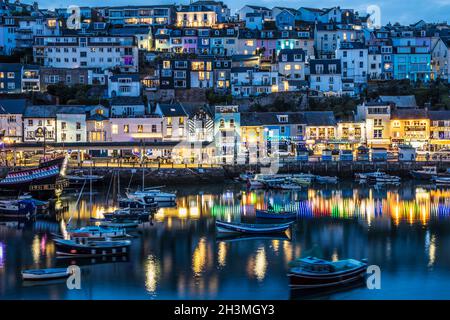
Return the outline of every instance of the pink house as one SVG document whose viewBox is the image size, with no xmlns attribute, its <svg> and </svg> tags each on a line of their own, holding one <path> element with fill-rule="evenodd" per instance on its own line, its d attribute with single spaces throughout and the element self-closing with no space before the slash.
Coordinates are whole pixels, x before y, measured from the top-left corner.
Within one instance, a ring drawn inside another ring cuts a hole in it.
<svg viewBox="0 0 450 320">
<path fill-rule="evenodd" d="M 276 55 L 276 46 L 277 40 L 275 39 L 257 39 L 257 47 L 261 49 L 264 48 L 263 56 L 266 58 L 270 58 Z"/>
<path fill-rule="evenodd" d="M 198 39 L 197 36 L 183 36 L 182 41 L 183 52 L 186 53 L 196 53 L 197 47 L 197 43 Z"/>
</svg>

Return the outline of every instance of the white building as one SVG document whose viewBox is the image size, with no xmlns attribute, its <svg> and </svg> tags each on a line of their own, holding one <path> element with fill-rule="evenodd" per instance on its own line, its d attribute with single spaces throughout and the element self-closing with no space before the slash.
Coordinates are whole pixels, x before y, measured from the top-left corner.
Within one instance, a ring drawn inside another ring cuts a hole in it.
<svg viewBox="0 0 450 320">
<path fill-rule="evenodd" d="M 82 106 L 60 105 L 32 105 L 25 108 L 23 119 L 24 142 L 58 142 L 62 143 L 69 142 L 87 142 L 86 118 L 94 114 L 99 110 L 104 110 L 104 106 Z"/>
<path fill-rule="evenodd" d="M 157 115 L 149 115 L 147 116 L 144 115 L 140 116 L 116 117 L 110 117 L 111 141 L 115 142 L 138 141 L 148 142 L 161 141 L 162 139 L 162 124 L 163 120 L 161 116 Z"/>
<path fill-rule="evenodd" d="M 450 39 L 446 39 L 440 38 L 434 47 L 432 51 L 432 60 L 434 63 L 434 67 L 439 78 L 447 80 L 450 84 Z"/>
<path fill-rule="evenodd" d="M 231 85 L 232 95 L 238 97 L 244 97 L 255 96 L 263 94 L 269 94 L 274 92 L 278 92 L 278 72 L 270 70 L 264 70 L 253 67 L 237 67 L 231 69 Z"/>
<path fill-rule="evenodd" d="M 163 118 L 162 122 L 163 140 L 166 141 L 183 141 L 187 140 L 188 136 L 188 115 L 180 103 L 168 104 L 160 104 L 158 103 L 156 107 L 155 114 L 159 115 Z"/>
<path fill-rule="evenodd" d="M 108 95 L 110 98 L 115 97 L 136 97 L 140 96 L 141 90 L 141 85 L 138 74 L 110 74 L 108 81 Z"/>
<path fill-rule="evenodd" d="M 26 99 L 0 99 L 0 133 L 2 137 L 2 142 L 8 143 L 13 142 L 22 142 L 23 121 L 22 119 L 23 113 L 28 103 Z"/>
<path fill-rule="evenodd" d="M 314 59 L 310 61 L 310 88 L 324 93 L 330 95 L 341 95 L 342 91 L 341 66 L 341 61 L 338 59 Z"/>
<path fill-rule="evenodd" d="M 87 36 L 75 35 L 73 36 L 51 36 L 35 37 L 35 42 L 33 50 L 34 58 L 35 62 L 40 63 L 47 67 L 64 68 L 90 68 L 109 69 L 118 67 L 124 72 L 138 72 L 138 49 L 135 38 L 131 36 L 114 37 L 112 36 Z"/>
<path fill-rule="evenodd" d="M 271 18 L 272 12 L 272 10 L 266 7 L 253 5 L 246 5 L 239 10 L 238 10 L 237 14 L 240 21 L 244 21 L 248 13 L 261 13 L 264 19 L 266 19 Z"/>
<path fill-rule="evenodd" d="M 368 50 L 363 43 L 357 42 L 340 42 L 337 50 L 336 51 L 336 59 L 340 59 L 341 61 L 342 79 L 347 79 L 352 80 L 356 84 L 362 84 L 367 82 L 368 66 Z"/>
</svg>

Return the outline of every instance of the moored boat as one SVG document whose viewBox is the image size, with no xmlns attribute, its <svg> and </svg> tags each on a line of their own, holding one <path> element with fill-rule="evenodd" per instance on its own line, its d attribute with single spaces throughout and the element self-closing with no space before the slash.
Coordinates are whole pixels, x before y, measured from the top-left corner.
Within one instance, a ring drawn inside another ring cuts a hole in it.
<svg viewBox="0 0 450 320">
<path fill-rule="evenodd" d="M 102 256 L 121 255 L 128 254 L 131 241 L 127 240 L 115 241 L 92 241 L 87 239 L 83 239 L 83 241 L 60 239 L 53 239 L 57 248 L 56 251 L 57 256 L 62 257 L 91 257 Z"/>
<path fill-rule="evenodd" d="M 440 185 L 446 185 L 450 186 L 450 177 L 442 176 L 434 176 L 432 179 L 435 184 Z"/>
<path fill-rule="evenodd" d="M 70 272 L 69 272 L 68 268 L 50 268 L 48 269 L 37 269 L 23 270 L 21 273 L 23 281 L 24 280 L 50 280 L 55 279 L 66 278 L 70 276 Z"/>
<path fill-rule="evenodd" d="M 299 265 L 291 268 L 288 274 L 290 287 L 298 289 L 306 289 L 325 288 L 343 285 L 359 280 L 363 279 L 366 273 L 367 266 L 367 262 L 353 259 L 342 260 L 333 262 L 313 257 L 306 257 L 293 262 Z"/>
<path fill-rule="evenodd" d="M 71 229 L 67 231 L 70 237 L 73 238 L 85 237 L 90 238 L 122 238 L 127 236 L 125 228 L 121 228 L 102 226 L 87 226 L 76 229 Z"/>
<path fill-rule="evenodd" d="M 312 182 L 312 178 L 310 177 L 295 177 L 291 179 L 292 182 L 298 185 L 303 186 L 307 186 L 311 184 Z"/>
<path fill-rule="evenodd" d="M 385 184 L 393 183 L 395 184 L 400 182 L 401 181 L 401 177 L 389 175 L 383 172 L 379 172 L 379 171 L 374 174 L 370 175 L 367 176 L 367 182 L 370 183 L 376 184 L 377 183 L 387 183 Z"/>
<path fill-rule="evenodd" d="M 316 176 L 315 179 L 316 182 L 324 184 L 336 184 L 338 182 L 338 178 L 335 176 Z"/>
<path fill-rule="evenodd" d="M 144 202 L 144 198 L 152 198 L 156 203 L 165 202 L 175 202 L 176 198 L 176 194 L 174 193 L 162 192 L 161 190 L 153 188 L 148 188 L 142 191 L 136 191 L 132 193 L 127 193 L 127 198 L 128 198 L 132 200 L 143 200 Z"/>
<path fill-rule="evenodd" d="M 261 234 L 280 233 L 284 232 L 291 226 L 293 222 L 282 223 L 278 224 L 253 224 L 232 222 L 228 222 L 216 220 L 216 227 L 219 232 L 230 233 L 240 233 L 257 234 Z"/>
<path fill-rule="evenodd" d="M 33 192 L 41 196 L 45 193 L 53 193 L 59 189 L 62 184 L 58 183 L 61 173 L 65 168 L 67 162 L 65 157 L 61 157 L 46 161 L 42 161 L 37 168 L 35 168 L 9 172 L 0 182 L 0 191 L 9 193 L 13 192 L 17 194 L 28 192 Z"/>
<path fill-rule="evenodd" d="M 35 204 L 32 200 L 26 199 L 20 199 L 18 200 L 0 200 L 0 216 L 5 217 L 17 218 L 24 217 L 29 217 L 33 216 L 37 213 L 37 209 Z"/>
<path fill-rule="evenodd" d="M 413 178 L 420 180 L 431 180 L 433 177 L 438 175 L 436 166 L 423 166 L 422 169 L 418 170 L 411 170 L 410 173 Z"/>
<path fill-rule="evenodd" d="M 276 219 L 294 219 L 298 216 L 296 212 L 284 211 L 276 212 L 272 210 L 256 210 L 256 216 L 257 218 Z"/>
<path fill-rule="evenodd" d="M 139 208 L 126 208 L 124 209 L 120 209 L 116 210 L 112 213 L 104 213 L 103 215 L 105 219 L 115 220 L 119 220 L 140 219 L 148 219 L 148 218 L 151 214 L 151 212 L 147 210 Z"/>
<path fill-rule="evenodd" d="M 68 181 L 69 182 L 69 186 L 81 186 L 85 184 L 91 184 L 89 183 L 96 184 L 102 182 L 104 177 L 99 175 L 93 175 L 77 174 L 74 174 L 70 175 L 65 175 L 65 177 Z"/>
</svg>

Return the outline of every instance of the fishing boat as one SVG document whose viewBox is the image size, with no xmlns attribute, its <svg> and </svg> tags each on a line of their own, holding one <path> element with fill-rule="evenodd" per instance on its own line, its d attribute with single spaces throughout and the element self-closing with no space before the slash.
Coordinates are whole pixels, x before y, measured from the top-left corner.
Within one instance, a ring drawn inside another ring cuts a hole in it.
<svg viewBox="0 0 450 320">
<path fill-rule="evenodd" d="M 29 192 L 35 193 L 40 195 L 53 193 L 65 183 L 58 181 L 61 175 L 61 173 L 65 168 L 67 161 L 65 157 L 61 157 L 46 161 L 41 162 L 37 168 L 14 171 L 9 172 L 0 182 L 0 191 L 8 193 L 15 193 L 17 194 Z"/>
<path fill-rule="evenodd" d="M 37 210 L 36 206 L 32 200 L 26 199 L 21 200 L 0 200 L 0 216 L 5 217 L 17 218 L 24 217 L 30 217 L 36 214 Z"/>
<path fill-rule="evenodd" d="M 298 289 L 306 289 L 325 288 L 344 285 L 354 281 L 363 279 L 366 273 L 367 266 L 367 262 L 353 259 L 342 260 L 333 262 L 313 257 L 307 257 L 294 261 L 295 266 L 291 268 L 288 274 L 290 287 Z"/>
<path fill-rule="evenodd" d="M 62 257 L 89 257 L 104 256 L 121 255 L 128 254 L 131 241 L 127 240 L 115 241 L 94 241 L 86 239 L 76 240 L 56 239 L 52 239 L 55 243 L 56 247 L 56 252 L 57 256 Z"/>
<path fill-rule="evenodd" d="M 232 222 L 228 222 L 216 220 L 216 227 L 219 232 L 230 233 L 236 233 L 259 234 L 263 234 L 280 233 L 284 232 L 291 226 L 293 222 L 290 222 L 278 224 L 253 224 Z"/>
<path fill-rule="evenodd" d="M 446 176 L 434 176 L 432 179 L 433 182 L 437 185 L 446 185 L 450 186 L 450 177 Z"/>
<path fill-rule="evenodd" d="M 272 210 L 256 210 L 256 216 L 257 218 L 276 219 L 295 219 L 297 216 L 297 212 L 285 211 L 276 212 Z"/>
<path fill-rule="evenodd" d="M 335 176 L 316 176 L 315 179 L 316 182 L 323 184 L 336 184 L 338 182 L 338 178 Z"/>
<path fill-rule="evenodd" d="M 92 238 L 122 238 L 127 236 L 126 230 L 124 228 L 120 228 L 103 226 L 88 226 L 75 229 L 71 229 L 67 231 L 71 239 L 72 238 L 79 238 L 83 237 Z"/>
<path fill-rule="evenodd" d="M 68 268 L 50 268 L 48 269 L 36 269 L 24 270 L 21 272 L 23 281 L 24 280 L 48 280 L 65 278 L 69 277 L 71 273 L 69 272 Z"/>
</svg>

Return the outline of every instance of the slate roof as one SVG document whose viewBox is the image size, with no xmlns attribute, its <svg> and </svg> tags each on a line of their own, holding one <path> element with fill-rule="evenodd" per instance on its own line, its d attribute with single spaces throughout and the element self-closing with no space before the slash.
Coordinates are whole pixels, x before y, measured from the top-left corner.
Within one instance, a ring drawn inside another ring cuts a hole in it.
<svg viewBox="0 0 450 320">
<path fill-rule="evenodd" d="M 427 119 L 428 117 L 428 113 L 426 109 L 397 109 L 392 111 L 391 115 L 391 119 L 396 120 L 396 119 L 400 120 L 417 119 Z"/>
<path fill-rule="evenodd" d="M 304 124 L 305 122 L 305 118 L 301 112 L 245 112 L 240 114 L 240 122 L 241 126 L 250 126 L 273 125 Z M 281 122 L 278 120 L 278 116 L 282 116 L 283 115 L 288 115 L 288 122 Z"/>
<path fill-rule="evenodd" d="M 134 73 L 135 74 L 115 74 L 111 76 L 110 75 L 110 80 L 114 82 L 116 81 L 120 78 L 131 78 L 133 82 L 140 82 L 139 75 Z"/>
<path fill-rule="evenodd" d="M 144 104 L 141 97 L 134 97 L 118 96 L 120 97 L 115 97 L 111 99 L 111 105 L 142 105 Z"/>
<path fill-rule="evenodd" d="M 406 108 L 417 107 L 417 104 L 414 95 L 408 95 L 404 96 L 379 96 L 379 99 L 383 102 L 385 102 L 394 103 L 396 107 L 401 108 Z"/>
<path fill-rule="evenodd" d="M 429 111 L 428 113 L 429 119 L 433 121 L 446 120 L 450 120 L 450 110 L 447 110 L 443 111 Z"/>
<path fill-rule="evenodd" d="M 25 109 L 24 113 L 24 117 L 31 118 L 55 118 L 57 114 L 84 114 L 98 106 L 74 105 L 28 105 Z"/>
<path fill-rule="evenodd" d="M 171 117 L 178 116 L 188 116 L 188 114 L 180 103 L 174 103 L 172 104 L 159 104 L 159 107 L 161 111 L 163 116 L 167 116 Z"/>
<path fill-rule="evenodd" d="M 306 121 L 307 126 L 335 126 L 337 122 L 336 121 L 334 114 L 332 111 L 308 111 L 303 113 Z"/>
<path fill-rule="evenodd" d="M 28 100 L 24 99 L 0 99 L 0 114 L 23 114 L 24 111 L 27 105 L 29 104 Z"/>
<path fill-rule="evenodd" d="M 323 70 L 321 74 L 331 74 L 329 70 L 329 66 L 331 65 L 335 65 L 336 66 L 336 70 L 333 74 L 341 74 L 341 63 L 340 59 L 314 59 L 310 60 L 310 73 L 313 74 L 320 74 L 316 72 L 316 65 L 323 65 Z"/>
</svg>

